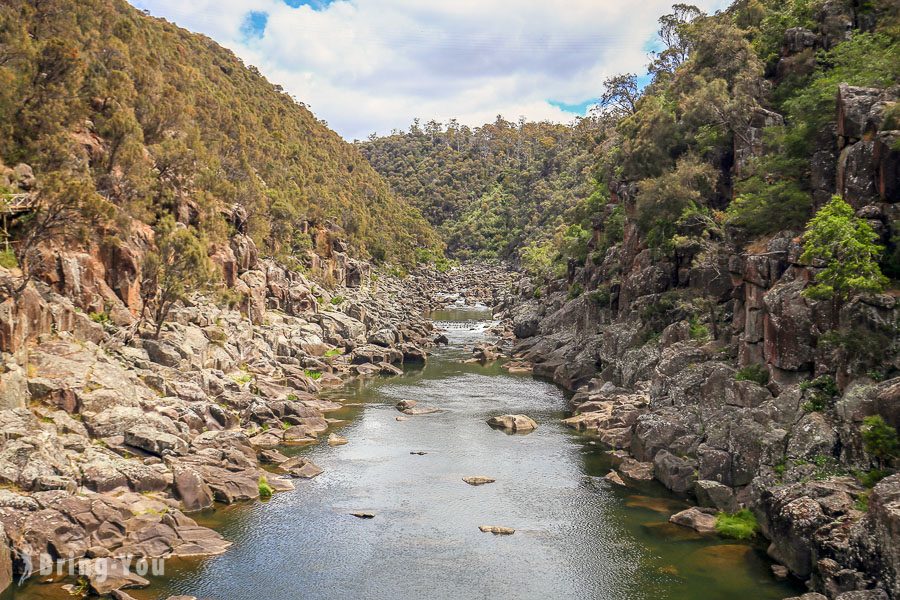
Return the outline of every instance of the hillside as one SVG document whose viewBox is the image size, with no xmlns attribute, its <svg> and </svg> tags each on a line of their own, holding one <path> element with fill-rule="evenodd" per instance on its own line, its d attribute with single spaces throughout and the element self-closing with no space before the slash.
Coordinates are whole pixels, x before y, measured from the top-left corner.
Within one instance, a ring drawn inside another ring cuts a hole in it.
<svg viewBox="0 0 900 600">
<path fill-rule="evenodd" d="M 592 118 L 581 119 L 573 126 L 541 122 L 509 122 L 499 116 L 495 122 L 474 129 L 454 122 L 445 125 L 430 120 L 423 128 L 416 122 L 409 130 L 384 137 L 373 137 L 359 145 L 360 149 L 373 166 L 390 184 L 395 193 L 420 209 L 426 218 L 441 232 L 450 254 L 459 258 L 510 258 L 528 240 L 550 236 L 563 224 L 590 210 L 588 202 L 595 186 L 593 174 L 604 129 L 602 121 Z"/>
<path fill-rule="evenodd" d="M 163 214 L 173 214 L 211 243 L 227 241 L 229 213 L 235 204 L 246 212 L 245 230 L 264 254 L 285 259 L 312 246 L 307 227 L 327 227 L 348 240 L 359 257 L 413 265 L 413 248 L 438 247 L 438 240 L 418 212 L 392 196 L 384 182 L 355 150 L 299 103 L 210 39 L 141 13 L 122 0 L 53 0 L 39 3 L 15 0 L 0 5 L 0 158 L 8 165 L 24 163 L 32 167 L 40 193 L 47 199 L 64 193 L 70 206 L 87 215 L 91 226 L 108 225 L 106 235 L 127 237 L 121 227 L 131 218 L 153 226 Z"/>
</svg>

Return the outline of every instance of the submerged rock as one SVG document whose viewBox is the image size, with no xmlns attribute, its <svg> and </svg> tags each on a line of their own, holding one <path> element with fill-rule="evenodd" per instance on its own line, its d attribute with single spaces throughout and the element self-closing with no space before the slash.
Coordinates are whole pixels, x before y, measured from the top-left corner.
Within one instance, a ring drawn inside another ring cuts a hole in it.
<svg viewBox="0 0 900 600">
<path fill-rule="evenodd" d="M 515 533 L 515 529 L 507 527 L 499 526 L 483 525 L 478 527 L 482 532 L 495 534 L 496 535 L 511 535 Z"/>
<path fill-rule="evenodd" d="M 329 446 L 336 446 L 343 445 L 348 443 L 347 439 L 334 433 L 328 435 L 327 442 Z"/>
<path fill-rule="evenodd" d="M 468 477 L 464 477 L 463 481 L 470 485 L 474 486 L 478 486 L 486 484 L 495 483 L 496 479 L 484 476 L 470 476 Z"/>
</svg>

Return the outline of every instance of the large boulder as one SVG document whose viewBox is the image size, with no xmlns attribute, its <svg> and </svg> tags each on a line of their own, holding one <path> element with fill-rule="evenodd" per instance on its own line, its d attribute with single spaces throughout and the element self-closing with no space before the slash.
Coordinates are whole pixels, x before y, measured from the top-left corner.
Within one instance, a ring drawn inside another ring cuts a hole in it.
<svg viewBox="0 0 900 600">
<path fill-rule="evenodd" d="M 488 420 L 488 424 L 492 427 L 506 430 L 514 432 L 528 432 L 537 428 L 537 423 L 528 416 L 519 414 L 508 414 L 492 417 Z"/>
</svg>

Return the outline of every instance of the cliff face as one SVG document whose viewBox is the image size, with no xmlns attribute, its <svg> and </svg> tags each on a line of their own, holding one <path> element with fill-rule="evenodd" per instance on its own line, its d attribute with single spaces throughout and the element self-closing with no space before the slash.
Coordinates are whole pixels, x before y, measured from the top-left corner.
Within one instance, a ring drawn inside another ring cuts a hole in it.
<svg viewBox="0 0 900 600">
<path fill-rule="evenodd" d="M 802 262 L 801 230 L 784 230 L 752 241 L 740 230 L 727 228 L 717 235 L 691 236 L 692 221 L 680 220 L 677 231 L 681 241 L 666 255 L 650 248 L 633 212 L 640 185 L 618 178 L 610 181 L 611 204 L 626 207 L 622 242 L 601 252 L 607 232 L 599 218 L 586 261 L 570 260 L 566 279 L 538 289 L 528 281 L 504 305 L 518 339 L 513 355 L 532 364 L 534 371 L 574 391 L 571 426 L 593 431 L 624 458 L 622 473 L 633 473 L 636 459 L 668 488 L 724 512 L 751 507 L 769 544 L 769 555 L 829 598 L 900 597 L 900 558 L 895 547 L 900 525 L 900 475 L 889 476 L 869 491 L 861 482 L 876 466 L 890 472 L 891 464 L 868 454 L 861 435 L 864 418 L 879 414 L 891 427 L 900 427 L 900 312 L 896 291 L 859 295 L 839 306 L 802 295 L 820 266 Z M 834 126 L 822 136 L 810 165 L 811 194 L 818 205 L 837 193 L 887 242 L 896 234 L 900 205 L 896 122 L 884 119 L 885 108 L 898 100 L 897 90 L 839 85 L 834 106 Z M 786 33 L 779 70 L 786 78 L 809 49 L 827 47 L 859 21 L 860 14 L 847 7 L 843 13 L 823 12 L 818 30 L 791 30 Z M 738 181 L 747 162 L 764 153 L 763 128 L 784 122 L 780 114 L 758 108 L 745 135 L 735 138 L 731 160 L 725 160 L 721 180 Z M 842 33 L 835 31 L 837 21 L 850 23 Z M 868 595 L 840 595 L 864 589 Z"/>
</svg>

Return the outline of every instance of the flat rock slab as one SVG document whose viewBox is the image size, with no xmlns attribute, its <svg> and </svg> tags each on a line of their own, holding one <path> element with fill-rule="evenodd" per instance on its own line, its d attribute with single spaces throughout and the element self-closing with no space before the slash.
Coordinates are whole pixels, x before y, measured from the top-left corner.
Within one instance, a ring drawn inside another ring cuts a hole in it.
<svg viewBox="0 0 900 600">
<path fill-rule="evenodd" d="M 357 511 L 355 512 L 351 512 L 350 514 L 355 517 L 362 519 L 372 519 L 375 517 L 375 513 L 366 511 Z"/>
<path fill-rule="evenodd" d="M 623 480 L 616 470 L 612 470 L 603 478 L 616 485 L 621 486 L 627 486 Z"/>
<path fill-rule="evenodd" d="M 280 470 L 292 476 L 302 478 L 312 478 L 319 475 L 325 471 L 308 459 L 303 457 L 293 457 L 279 465 Z"/>
<path fill-rule="evenodd" d="M 471 476 L 467 477 L 463 477 L 463 481 L 470 485 L 474 486 L 478 486 L 493 483 L 496 481 L 494 478 L 483 476 Z"/>
<path fill-rule="evenodd" d="M 327 439 L 328 446 L 337 446 L 347 444 L 348 440 L 345 438 L 336 434 L 332 433 Z"/>
<path fill-rule="evenodd" d="M 429 406 L 421 405 L 406 409 L 405 408 L 402 412 L 407 415 L 414 416 L 431 414 L 435 413 L 442 412 L 441 409 Z"/>
<path fill-rule="evenodd" d="M 495 534 L 496 535 L 511 535 L 515 533 L 515 529 L 507 527 L 490 525 L 483 525 L 478 527 L 482 532 Z"/>
</svg>

